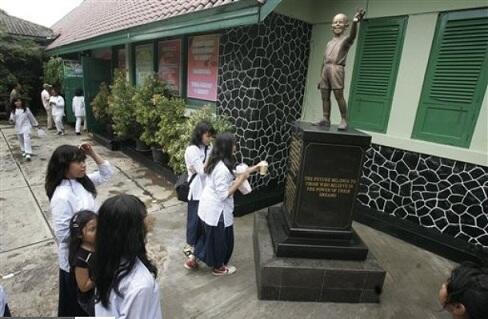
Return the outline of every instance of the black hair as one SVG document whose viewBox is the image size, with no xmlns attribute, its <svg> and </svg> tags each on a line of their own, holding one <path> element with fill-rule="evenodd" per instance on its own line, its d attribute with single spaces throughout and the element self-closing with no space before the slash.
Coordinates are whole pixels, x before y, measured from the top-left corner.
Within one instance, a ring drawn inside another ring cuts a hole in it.
<svg viewBox="0 0 488 319">
<path fill-rule="evenodd" d="M 45 188 L 47 196 L 51 200 L 56 188 L 66 177 L 71 162 L 81 162 L 85 161 L 86 157 L 85 153 L 80 148 L 70 145 L 61 145 L 54 151 L 49 161 L 45 181 Z M 97 194 L 96 189 L 94 184 L 89 177 L 85 175 L 85 176 L 76 179 L 88 192 L 92 193 L 95 198 Z"/>
<path fill-rule="evenodd" d="M 112 288 L 117 295 L 121 296 L 119 289 L 119 285 L 122 279 L 128 275 L 132 270 L 138 258 L 155 277 L 157 276 L 157 269 L 151 262 L 147 256 L 147 252 L 145 246 L 146 235 L 147 231 L 144 222 L 147 212 L 144 203 L 138 198 L 132 195 L 127 195 L 123 194 L 112 197 L 106 200 L 99 210 L 97 232 L 95 250 L 94 275 L 96 286 L 96 301 L 101 303 L 104 307 L 108 306 L 110 293 Z"/>
<path fill-rule="evenodd" d="M 206 121 L 200 121 L 195 127 L 193 131 L 192 136 L 190 143 L 190 145 L 194 145 L 199 146 L 203 145 L 202 138 L 205 133 L 209 133 L 211 136 L 215 136 L 216 132 L 216 131 L 212 125 L 212 124 Z"/>
<path fill-rule="evenodd" d="M 15 107 L 15 102 L 20 101 L 21 101 L 22 105 L 23 106 L 21 106 L 24 112 L 26 111 L 27 107 L 23 99 L 19 97 L 15 98 L 14 98 L 12 102 L 11 113 L 15 113 L 16 105 Z"/>
<path fill-rule="evenodd" d="M 235 139 L 232 133 L 224 132 L 225 133 L 218 134 L 212 149 L 205 171 L 207 174 L 211 174 L 217 164 L 221 161 L 226 165 L 228 169 L 232 172 L 236 159 L 235 161 L 234 151 Z"/>
<path fill-rule="evenodd" d="M 76 254 L 80 247 L 83 242 L 83 228 L 92 220 L 97 218 L 97 215 L 93 211 L 87 210 L 83 210 L 78 212 L 71 218 L 69 227 L 70 231 L 69 252 L 69 261 L 70 267 L 75 267 L 75 262 Z"/>
<path fill-rule="evenodd" d="M 457 303 L 463 304 L 470 319 L 484 319 L 488 313 L 488 268 L 471 262 L 465 262 L 453 270 L 446 286 L 447 290 L 447 297 L 445 305 Z"/>
<path fill-rule="evenodd" d="M 84 93 L 82 89 L 81 88 L 77 88 L 75 91 L 75 96 L 79 97 L 84 95 Z"/>
</svg>

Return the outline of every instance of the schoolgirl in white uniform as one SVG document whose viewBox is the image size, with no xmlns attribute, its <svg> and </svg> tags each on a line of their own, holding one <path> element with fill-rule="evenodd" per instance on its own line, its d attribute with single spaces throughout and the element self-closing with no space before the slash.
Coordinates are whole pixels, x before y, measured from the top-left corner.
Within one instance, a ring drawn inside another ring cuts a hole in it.
<svg viewBox="0 0 488 319">
<path fill-rule="evenodd" d="M 32 152 L 31 135 L 30 137 L 32 127 L 37 127 L 38 123 L 34 116 L 28 107 L 27 108 L 21 98 L 17 98 L 13 100 L 15 108 L 12 109 L 10 116 L 10 122 L 15 124 L 15 128 L 19 142 L 23 157 L 28 161 L 30 161 Z"/>
<path fill-rule="evenodd" d="M 74 214 L 82 210 L 89 210 L 97 212 L 99 207 L 95 199 L 97 193 L 95 186 L 108 181 L 113 174 L 113 169 L 109 162 L 100 157 L 89 144 L 85 143 L 78 147 L 67 145 L 61 145 L 55 150 L 50 159 L 48 166 L 45 187 L 46 192 L 50 202 L 50 208 L 53 220 L 55 233 L 58 244 L 58 258 L 60 270 L 59 274 L 59 299 L 58 316 L 71 316 L 86 315 L 79 305 L 77 299 L 77 288 L 70 274 L 69 255 L 69 242 L 70 234 L 69 227 L 70 221 Z M 86 156 L 91 157 L 98 166 L 98 171 L 87 175 L 85 162 Z"/>
<path fill-rule="evenodd" d="M 63 97 L 59 95 L 57 89 L 53 88 L 51 91 L 51 96 L 49 101 L 50 107 L 51 105 L 52 114 L 55 124 L 58 136 L 59 135 L 64 135 L 64 133 L 63 118 L 65 114 L 64 110 L 65 102 Z"/>
<path fill-rule="evenodd" d="M 190 185 L 188 200 L 187 215 L 186 238 L 186 245 L 183 251 L 187 259 L 184 265 L 186 269 L 192 269 L 196 266 L 189 258 L 192 254 L 201 229 L 201 225 L 198 216 L 198 206 L 201 194 L 205 185 L 206 175 L 204 167 L 212 148 L 210 144 L 211 138 L 215 135 L 215 131 L 211 124 L 205 121 L 203 121 L 197 124 L 193 132 L 190 144 L 185 151 L 184 157 Z"/>
<path fill-rule="evenodd" d="M 148 258 L 145 245 L 147 230 L 145 224 L 147 213 L 146 207 L 142 201 L 133 195 L 118 195 L 106 200 L 100 208 L 99 213 L 95 246 L 95 257 L 94 274 L 96 290 L 96 296 L 95 313 L 96 317 L 114 317 L 118 319 L 162 319 L 159 289 L 159 285 L 156 279 L 157 275 L 157 269 Z"/>
<path fill-rule="evenodd" d="M 11 317 L 11 313 L 10 312 L 7 301 L 7 297 L 2 286 L 0 284 L 0 317 Z"/>
<path fill-rule="evenodd" d="M 195 255 L 197 259 L 205 262 L 208 266 L 213 268 L 212 273 L 217 276 L 233 274 L 236 270 L 235 267 L 228 264 L 232 254 L 234 245 L 233 224 L 233 220 L 234 202 L 233 195 L 242 184 L 246 181 L 250 174 L 258 171 L 266 162 L 261 162 L 257 165 L 248 168 L 236 178 L 233 173 L 235 145 L 234 138 L 231 133 L 222 133 L 217 136 L 215 143 L 205 170 L 208 175 L 206 183 L 200 199 L 198 210 L 198 215 L 204 225 L 204 234 L 200 236 L 195 247 Z"/>
<path fill-rule="evenodd" d="M 83 91 L 83 90 L 79 88 L 75 92 L 75 96 L 73 97 L 72 104 L 73 111 L 76 118 L 75 131 L 76 135 L 81 135 L 81 125 L 83 121 L 83 130 L 86 131 L 87 127 L 86 117 L 85 102 Z"/>
</svg>

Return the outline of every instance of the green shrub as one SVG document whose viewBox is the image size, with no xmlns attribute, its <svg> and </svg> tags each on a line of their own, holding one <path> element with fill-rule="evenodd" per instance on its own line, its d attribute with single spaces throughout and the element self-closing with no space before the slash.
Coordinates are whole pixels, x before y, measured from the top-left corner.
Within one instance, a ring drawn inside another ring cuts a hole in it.
<svg viewBox="0 0 488 319">
<path fill-rule="evenodd" d="M 175 136 L 165 148 L 166 152 L 170 155 L 169 165 L 175 173 L 180 174 L 186 171 L 185 165 L 184 156 L 186 148 L 189 144 L 191 139 L 192 133 L 195 127 L 199 122 L 204 121 L 211 123 L 218 133 L 232 130 L 232 126 L 226 116 L 216 116 L 212 109 L 206 106 L 192 113 L 189 118 L 177 124 L 175 128 Z"/>
<path fill-rule="evenodd" d="M 109 112 L 112 117 L 114 133 L 119 137 L 134 138 L 138 138 L 142 132 L 142 128 L 140 126 L 135 120 L 135 106 L 133 100 L 135 88 L 126 80 L 126 74 L 124 71 L 116 70 L 114 74 L 114 82 L 112 86 L 112 96 L 109 100 Z"/>
<path fill-rule="evenodd" d="M 165 101 L 162 97 L 169 97 L 169 91 L 163 83 L 157 79 L 157 77 L 153 75 L 146 78 L 141 86 L 136 88 L 133 98 L 135 119 L 140 127 L 141 131 L 140 140 L 149 145 L 154 145 L 159 144 L 156 134 L 159 130 L 159 125 L 164 106 Z"/>
<path fill-rule="evenodd" d="M 95 118 L 99 121 L 106 124 L 111 123 L 111 117 L 109 107 L 109 100 L 111 99 L 111 95 L 109 87 L 105 82 L 102 82 L 100 86 L 97 94 L 91 103 L 92 110 Z"/>
<path fill-rule="evenodd" d="M 186 104 L 183 99 L 174 97 L 167 97 L 160 95 L 154 95 L 155 107 L 158 113 L 158 130 L 155 137 L 155 142 L 165 150 L 166 150 L 173 140 L 177 139 L 179 133 L 177 129 L 179 124 L 187 120 L 184 116 L 186 108 Z"/>
</svg>

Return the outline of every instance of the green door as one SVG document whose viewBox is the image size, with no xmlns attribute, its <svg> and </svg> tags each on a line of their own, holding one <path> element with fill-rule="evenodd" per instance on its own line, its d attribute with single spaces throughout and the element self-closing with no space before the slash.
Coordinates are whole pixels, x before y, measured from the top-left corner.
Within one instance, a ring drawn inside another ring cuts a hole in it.
<svg viewBox="0 0 488 319">
<path fill-rule="evenodd" d="M 65 111 L 68 123 L 75 123 L 76 119 L 72 107 L 72 101 L 76 90 L 83 87 L 83 75 L 81 66 L 80 61 L 72 60 L 63 60 L 64 77 L 63 78 L 63 87 L 65 102 Z"/>
<path fill-rule="evenodd" d="M 88 129 L 95 133 L 103 133 L 105 130 L 103 124 L 98 122 L 93 115 L 91 106 L 91 102 L 98 93 L 101 82 L 111 83 L 112 73 L 111 61 L 104 60 L 87 57 L 82 57 L 83 77 L 83 84 L 85 101 Z"/>
</svg>

